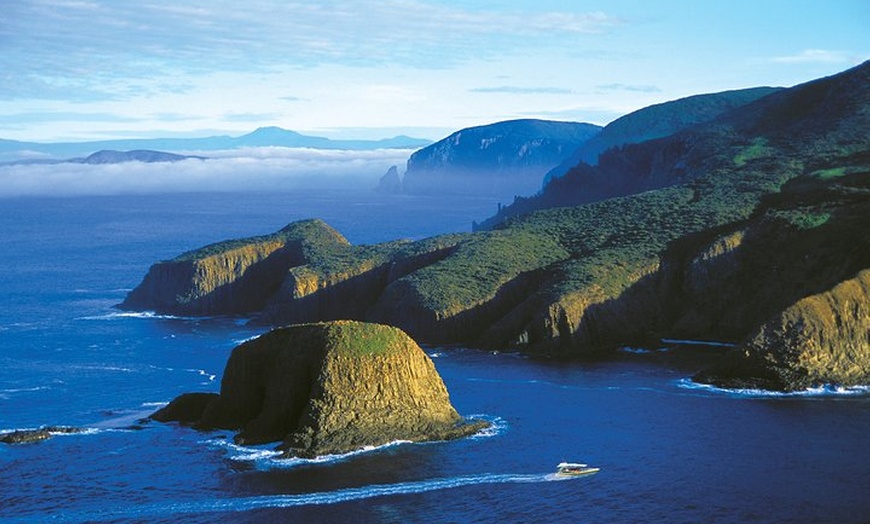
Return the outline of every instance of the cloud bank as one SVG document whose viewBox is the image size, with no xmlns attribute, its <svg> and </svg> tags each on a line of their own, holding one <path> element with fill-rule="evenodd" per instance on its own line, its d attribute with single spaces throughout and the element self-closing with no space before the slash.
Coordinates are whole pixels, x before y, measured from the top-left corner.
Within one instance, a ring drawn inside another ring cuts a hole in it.
<svg viewBox="0 0 870 524">
<path fill-rule="evenodd" d="M 499 54 L 521 46 L 519 39 L 554 40 L 569 35 L 602 33 L 622 23 L 618 18 L 601 12 L 546 11 L 510 8 L 497 10 L 458 6 L 424 0 L 376 0 L 307 2 L 255 0 L 241 4 L 227 0 L 195 1 L 181 3 L 50 0 L 26 0 L 5 5 L 0 35 L 4 51 L 0 58 L 0 68 L 13 74 L 0 76 L 0 98 L 69 99 L 74 92 L 81 101 L 123 100 L 142 95 L 143 88 L 151 93 L 184 91 L 187 85 L 170 80 L 188 74 L 209 75 L 216 71 L 272 72 L 283 67 L 309 67 L 325 64 L 362 66 L 399 64 L 425 68 L 442 68 L 483 55 Z M 130 79 L 150 79 L 160 70 L 163 83 L 145 85 Z"/>
<path fill-rule="evenodd" d="M 217 152 L 207 152 L 208 160 L 190 159 L 178 162 L 154 163 L 130 162 L 118 164 L 93 165 L 64 163 L 0 166 L 0 197 L 147 194 L 188 192 L 280 192 L 303 188 L 357 188 L 364 191 L 372 190 L 379 179 L 391 165 L 403 166 L 413 150 L 399 150 L 351 151 L 266 147 Z"/>
</svg>

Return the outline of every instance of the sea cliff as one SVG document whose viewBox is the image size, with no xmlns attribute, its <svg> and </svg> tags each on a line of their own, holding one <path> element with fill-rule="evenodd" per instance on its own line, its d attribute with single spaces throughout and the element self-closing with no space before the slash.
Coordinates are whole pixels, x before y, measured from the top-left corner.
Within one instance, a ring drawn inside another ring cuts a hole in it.
<svg viewBox="0 0 870 524">
<path fill-rule="evenodd" d="M 280 442 L 287 455 L 306 457 L 345 452 L 400 440 L 417 441 L 452 439 L 473 434 L 488 423 L 465 421 L 451 405 L 446 387 L 428 356 L 401 330 L 388 326 L 346 321 L 281 327 L 235 348 L 224 371 L 219 395 L 184 395 L 151 417 L 161 421 L 176 420 L 195 424 L 201 428 L 241 429 L 234 439 L 241 444 Z"/>
<path fill-rule="evenodd" d="M 870 384 L 870 297 L 870 270 L 865 270 L 824 292 L 803 298 L 768 320 L 752 333 L 742 347 L 725 355 L 720 363 L 696 376 L 696 380 L 726 387 L 759 387 L 781 390 L 799 390 L 826 384 L 849 386 Z"/>
</svg>

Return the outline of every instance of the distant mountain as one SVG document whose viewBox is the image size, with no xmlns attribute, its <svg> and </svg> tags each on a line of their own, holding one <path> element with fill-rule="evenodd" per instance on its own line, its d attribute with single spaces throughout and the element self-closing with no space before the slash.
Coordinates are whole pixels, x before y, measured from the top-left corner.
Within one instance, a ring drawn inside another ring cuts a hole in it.
<svg viewBox="0 0 870 524">
<path fill-rule="evenodd" d="M 667 136 L 690 126 L 710 121 L 726 112 L 778 91 L 783 88 L 765 87 L 753 88 L 692 96 L 646 107 L 615 120 L 609 124 L 597 135 L 585 142 L 565 161 L 547 173 L 544 179 L 544 186 L 552 179 L 562 176 L 575 166 L 581 162 L 591 165 L 597 165 L 600 154 L 611 148 Z"/>
<path fill-rule="evenodd" d="M 61 159 L 29 159 L 1 162 L 0 165 L 51 165 L 68 163 L 97 165 L 102 164 L 116 164 L 136 161 L 146 163 L 175 162 L 190 159 L 204 160 L 208 157 L 191 155 L 183 155 L 151 150 L 137 150 L 127 151 L 101 150 L 84 157 Z"/>
<path fill-rule="evenodd" d="M 404 192 L 416 194 L 481 194 L 510 197 L 521 194 L 529 194 L 537 190 L 545 173 L 570 155 L 581 144 L 600 132 L 601 128 L 592 124 L 528 119 L 520 119 L 463 129 L 414 153 L 408 161 L 402 185 Z"/>
<path fill-rule="evenodd" d="M 246 147 L 293 147 L 323 149 L 371 150 L 378 149 L 416 149 L 428 145 L 432 141 L 404 136 L 378 140 L 332 140 L 327 138 L 304 135 L 277 127 L 263 127 L 245 135 L 234 137 L 224 135 L 199 138 L 174 138 L 128 139 L 80 142 L 36 143 L 0 139 L 0 161 L 41 160 L 56 160 L 87 156 L 97 151 L 106 150 L 128 151 L 135 150 L 149 150 L 175 152 L 228 150 Z"/>
</svg>

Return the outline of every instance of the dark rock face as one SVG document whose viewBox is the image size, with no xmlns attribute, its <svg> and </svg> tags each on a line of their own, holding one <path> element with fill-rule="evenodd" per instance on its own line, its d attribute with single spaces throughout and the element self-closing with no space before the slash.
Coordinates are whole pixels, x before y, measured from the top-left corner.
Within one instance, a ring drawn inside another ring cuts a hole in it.
<svg viewBox="0 0 870 524">
<path fill-rule="evenodd" d="M 201 419 L 202 415 L 210 403 L 218 398 L 218 395 L 213 393 L 186 393 L 176 398 L 166 406 L 151 415 L 150 418 L 159 422 L 163 422 L 176 421 L 184 423 L 193 423 Z"/>
<path fill-rule="evenodd" d="M 51 435 L 49 431 L 42 429 L 37 430 L 20 430 L 0 435 L 0 442 L 11 444 L 20 444 L 33 443 L 49 439 Z"/>
<path fill-rule="evenodd" d="M 227 364 L 218 397 L 184 395 L 153 415 L 154 419 L 194 422 L 201 428 L 241 429 L 235 440 L 240 444 L 255 444 L 282 441 L 287 454 L 306 457 L 350 451 L 400 440 L 420 441 L 456 438 L 474 433 L 487 424 L 465 422 L 450 404 L 447 391 L 431 360 L 408 336 L 396 328 L 358 322 L 340 321 L 280 328 L 235 348 Z"/>
</svg>

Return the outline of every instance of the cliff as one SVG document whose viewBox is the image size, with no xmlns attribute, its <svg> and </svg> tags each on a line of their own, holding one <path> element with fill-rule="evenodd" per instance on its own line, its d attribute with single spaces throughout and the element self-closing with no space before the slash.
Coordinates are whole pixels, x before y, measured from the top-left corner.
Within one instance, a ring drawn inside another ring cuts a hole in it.
<svg viewBox="0 0 870 524">
<path fill-rule="evenodd" d="M 800 299 L 824 292 L 870 266 L 870 132 L 870 63 L 837 75 L 771 94 L 712 122 L 667 137 L 633 145 L 603 155 L 599 166 L 588 166 L 589 178 L 604 190 L 625 195 L 589 203 L 541 210 L 499 222 L 490 231 L 371 246 L 339 246 L 286 270 L 259 313 L 259 320 L 276 324 L 343 318 L 372 321 L 399 327 L 419 341 L 453 343 L 551 356 L 575 356 L 603 351 L 624 344 L 639 345 L 674 336 L 740 342 Z"/>
<path fill-rule="evenodd" d="M 218 397 L 184 395 L 151 417 L 162 421 L 177 420 L 196 423 L 199 428 L 241 429 L 235 439 L 238 444 L 254 444 L 280 441 L 287 455 L 306 457 L 345 452 L 400 440 L 418 441 L 451 439 L 469 435 L 485 427 L 485 423 L 464 421 L 451 405 L 446 387 L 426 354 L 402 330 L 382 325 L 342 321 L 279 328 L 235 348 L 226 365 Z"/>
<path fill-rule="evenodd" d="M 740 349 L 733 351 L 724 357 L 722 362 L 696 376 L 696 381 L 716 384 L 725 387 L 758 387 L 782 390 L 799 390 L 826 384 L 834 384 L 843 386 L 864 385 L 870 383 L 870 271 L 865 270 L 824 292 L 803 298 L 769 320 L 754 332 Z"/>
<path fill-rule="evenodd" d="M 286 271 L 291 267 L 301 265 L 322 254 L 349 245 L 345 238 L 319 219 L 292 223 L 274 234 L 213 244 L 181 255 L 171 260 L 157 263 L 152 266 L 140 285 L 131 291 L 119 307 L 123 309 L 148 309 L 163 313 L 185 315 L 241 314 L 262 309 L 268 299 L 282 284 Z"/>
<path fill-rule="evenodd" d="M 463 129 L 412 154 L 408 161 L 402 184 L 405 192 L 415 194 L 469 194 L 488 195 L 504 198 L 528 194 L 538 190 L 545 173 L 568 157 L 578 146 L 599 132 L 600 127 L 589 124 L 526 119 L 507 121 Z"/>
</svg>

